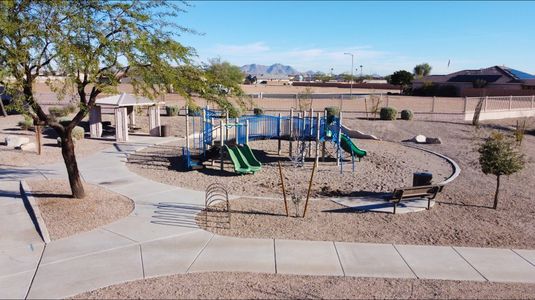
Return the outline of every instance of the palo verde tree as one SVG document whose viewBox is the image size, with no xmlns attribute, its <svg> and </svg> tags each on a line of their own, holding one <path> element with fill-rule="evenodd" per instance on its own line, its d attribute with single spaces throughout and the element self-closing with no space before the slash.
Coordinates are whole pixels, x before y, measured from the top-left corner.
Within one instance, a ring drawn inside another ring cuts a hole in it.
<svg viewBox="0 0 535 300">
<path fill-rule="evenodd" d="M 209 63 L 204 65 L 203 67 L 205 82 L 204 90 L 200 94 L 200 96 L 216 104 L 222 109 L 229 110 L 229 117 L 239 117 L 239 109 L 243 110 L 246 109 L 251 105 L 250 100 L 245 94 L 240 85 L 244 82 L 245 76 L 238 66 L 233 65 L 217 58 L 209 60 Z M 234 103 L 238 106 L 237 108 Z"/>
<path fill-rule="evenodd" d="M 479 163 L 484 174 L 491 174 L 496 176 L 497 182 L 494 200 L 493 208 L 496 209 L 498 204 L 500 184 L 500 177 L 503 175 L 511 175 L 521 170 L 524 165 L 524 157 L 515 146 L 515 140 L 498 132 L 493 132 L 479 148 L 478 151 L 480 154 Z"/>
<path fill-rule="evenodd" d="M 175 41 L 180 34 L 191 30 L 171 22 L 183 9 L 175 3 L 164 1 L 106 1 L 102 0 L 72 1 L 55 0 L 43 1 L 9 0 L 0 2 L 0 51 L 2 67 L 8 69 L 9 77 L 3 81 L 8 83 L 10 93 L 15 95 L 16 107 L 35 120 L 53 128 L 61 138 L 62 153 L 66 166 L 73 197 L 83 198 L 85 194 L 78 170 L 71 133 L 73 129 L 88 113 L 93 106 L 99 94 L 114 92 L 121 79 L 129 76 L 135 93 L 154 99 L 171 86 L 176 90 L 188 85 L 183 80 L 179 82 L 177 67 L 190 65 L 190 59 L 195 51 Z M 34 97 L 33 83 L 43 69 L 53 69 L 64 76 L 57 80 L 46 82 L 60 97 L 73 93 L 78 105 L 74 117 L 70 121 L 60 122 L 44 111 Z M 201 81 L 198 77 L 190 79 L 194 81 Z"/>
<path fill-rule="evenodd" d="M 427 63 L 423 63 L 415 66 L 413 72 L 414 70 L 414 74 L 417 78 L 421 78 L 425 76 L 428 76 L 431 72 L 432 67 Z"/>
</svg>

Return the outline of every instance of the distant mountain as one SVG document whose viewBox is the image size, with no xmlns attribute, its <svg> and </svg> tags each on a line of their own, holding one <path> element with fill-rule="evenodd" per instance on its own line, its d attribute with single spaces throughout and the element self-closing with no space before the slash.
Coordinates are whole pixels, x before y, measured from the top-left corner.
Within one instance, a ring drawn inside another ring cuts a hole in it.
<svg viewBox="0 0 535 300">
<path fill-rule="evenodd" d="M 243 72 L 247 74 L 258 75 L 264 74 L 264 77 L 271 75 L 272 76 L 283 76 L 299 74 L 300 72 L 290 66 L 283 65 L 278 63 L 268 66 L 256 64 L 251 64 L 245 65 L 240 68 Z"/>
</svg>

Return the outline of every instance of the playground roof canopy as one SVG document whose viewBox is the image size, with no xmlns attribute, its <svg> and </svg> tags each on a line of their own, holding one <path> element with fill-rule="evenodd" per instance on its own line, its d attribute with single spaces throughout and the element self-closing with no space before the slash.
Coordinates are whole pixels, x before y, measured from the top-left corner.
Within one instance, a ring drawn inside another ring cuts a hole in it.
<svg viewBox="0 0 535 300">
<path fill-rule="evenodd" d="M 148 98 L 134 95 L 125 93 L 120 94 L 97 99 L 95 104 L 99 106 L 127 107 L 128 106 L 150 106 L 155 105 L 159 103 Z"/>
</svg>

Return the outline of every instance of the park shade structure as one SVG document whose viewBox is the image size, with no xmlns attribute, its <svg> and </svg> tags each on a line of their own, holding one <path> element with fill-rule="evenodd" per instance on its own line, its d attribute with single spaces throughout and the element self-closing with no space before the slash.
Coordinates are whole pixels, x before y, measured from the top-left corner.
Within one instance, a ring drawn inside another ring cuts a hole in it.
<svg viewBox="0 0 535 300">
<path fill-rule="evenodd" d="M 115 138 L 117 142 L 124 142 L 128 141 L 128 129 L 135 126 L 136 107 L 148 107 L 149 115 L 149 134 L 152 136 L 161 136 L 160 108 L 164 103 L 155 101 L 148 98 L 125 93 L 122 94 L 114 95 L 97 99 L 95 105 L 91 110 L 89 115 L 90 133 L 91 138 L 98 138 L 102 137 L 102 113 L 114 114 L 115 126 Z"/>
</svg>

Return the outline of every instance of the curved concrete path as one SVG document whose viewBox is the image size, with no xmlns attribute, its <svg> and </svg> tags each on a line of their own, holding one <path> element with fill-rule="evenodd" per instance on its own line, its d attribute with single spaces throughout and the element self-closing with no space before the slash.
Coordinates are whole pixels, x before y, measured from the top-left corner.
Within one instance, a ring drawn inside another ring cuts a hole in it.
<svg viewBox="0 0 535 300">
<path fill-rule="evenodd" d="M 406 245 L 263 239 L 247 239 L 221 236 L 199 229 L 194 218 L 204 205 L 204 193 L 154 182 L 129 171 L 125 163 L 128 154 L 157 142 L 162 143 L 172 139 L 137 137 L 134 143 L 121 144 L 80 161 L 79 165 L 84 180 L 127 196 L 135 202 L 135 209 L 130 216 L 92 231 L 43 244 L 30 229 L 31 219 L 20 216 L 22 207 L 16 179 L 34 177 L 65 178 L 64 165 L 59 164 L 34 170 L 24 168 L 0 169 L 0 220 L 2 224 L 0 242 L 0 298 L 61 298 L 121 282 L 165 275 L 195 272 L 230 271 L 292 274 L 437 279 L 535 283 L 535 250 L 502 249 Z"/>
</svg>

